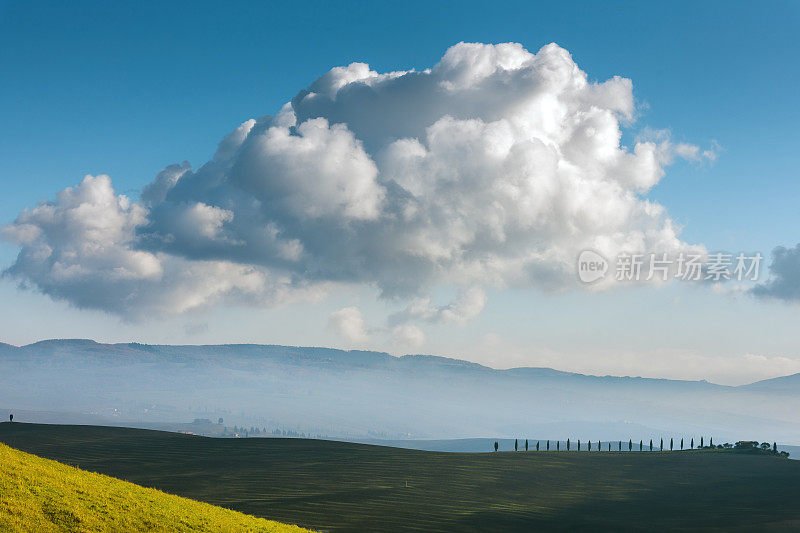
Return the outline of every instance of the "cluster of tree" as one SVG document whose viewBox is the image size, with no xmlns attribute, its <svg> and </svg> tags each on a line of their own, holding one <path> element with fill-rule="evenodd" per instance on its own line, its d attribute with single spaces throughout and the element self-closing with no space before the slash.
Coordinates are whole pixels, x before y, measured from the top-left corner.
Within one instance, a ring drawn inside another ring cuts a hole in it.
<svg viewBox="0 0 800 533">
<path fill-rule="evenodd" d="M 304 438 L 307 436 L 305 433 L 292 430 L 285 430 L 275 429 L 273 432 L 274 435 L 279 436 L 299 438 Z"/>
<path fill-rule="evenodd" d="M 282 430 L 277 428 L 269 432 L 266 427 L 259 428 L 254 426 L 248 427 L 241 427 L 234 425 L 233 427 L 223 426 L 222 437 L 232 437 L 243 438 L 259 436 L 283 437 L 298 438 L 311 438 L 313 435 L 308 435 L 302 432 L 298 432 L 293 430 Z M 316 438 L 323 438 L 323 435 L 317 435 Z"/>
<path fill-rule="evenodd" d="M 759 451 L 762 453 L 767 453 L 788 458 L 790 454 L 784 451 L 778 451 L 777 445 L 774 441 L 771 446 L 769 442 L 761 442 L 759 445 L 759 441 L 738 441 L 732 447 L 736 450 L 747 452 L 752 452 Z M 726 442 L 725 447 L 731 447 L 731 445 Z"/>
</svg>

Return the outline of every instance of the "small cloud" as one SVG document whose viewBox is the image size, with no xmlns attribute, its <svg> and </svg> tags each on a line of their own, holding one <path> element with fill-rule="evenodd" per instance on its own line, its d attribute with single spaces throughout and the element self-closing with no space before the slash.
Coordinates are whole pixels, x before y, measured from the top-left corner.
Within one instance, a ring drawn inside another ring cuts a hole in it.
<svg viewBox="0 0 800 533">
<path fill-rule="evenodd" d="M 656 147 L 659 160 L 665 165 L 670 164 L 675 158 L 679 158 L 696 163 L 712 163 L 717 159 L 718 155 L 722 148 L 717 141 L 712 140 L 709 147 L 704 149 L 694 144 L 682 142 L 673 142 L 671 138 L 672 132 L 668 129 L 656 129 L 645 127 L 638 135 L 636 139 L 638 143 L 648 143 Z"/>
<path fill-rule="evenodd" d="M 356 307 L 346 307 L 332 313 L 329 317 L 329 326 L 343 339 L 348 342 L 358 344 L 366 342 L 369 338 L 361 311 Z"/>
<path fill-rule="evenodd" d="M 793 248 L 787 248 L 780 245 L 772 250 L 772 259 L 769 269 L 769 279 L 765 282 L 757 285 L 751 289 L 750 293 L 759 298 L 780 300 L 788 302 L 800 302 L 800 243 Z"/>
<path fill-rule="evenodd" d="M 425 336 L 422 330 L 417 326 L 409 324 L 400 325 L 393 328 L 392 333 L 393 344 L 398 347 L 405 349 L 417 349 L 425 342 Z"/>
<path fill-rule="evenodd" d="M 413 321 L 422 321 L 433 324 L 463 324 L 480 313 L 485 305 L 487 298 L 485 293 L 481 288 L 473 287 L 461 291 L 452 302 L 444 306 L 435 306 L 431 304 L 430 298 L 417 298 L 404 310 L 389 316 L 390 325 L 407 323 Z"/>
</svg>

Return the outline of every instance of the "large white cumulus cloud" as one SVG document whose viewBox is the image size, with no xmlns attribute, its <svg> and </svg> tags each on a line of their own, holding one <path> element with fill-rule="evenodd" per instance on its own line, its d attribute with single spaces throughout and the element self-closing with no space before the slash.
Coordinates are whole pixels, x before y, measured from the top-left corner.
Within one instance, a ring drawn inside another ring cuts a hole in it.
<svg viewBox="0 0 800 533">
<path fill-rule="evenodd" d="M 565 50 L 552 43 L 534 54 L 513 43 L 494 45 L 461 43 L 449 49 L 437 65 L 425 71 L 377 73 L 361 62 L 331 69 L 274 115 L 246 121 L 223 139 L 212 160 L 195 170 L 186 163 L 165 168 L 143 191 L 139 203 L 115 194 L 107 176 L 87 177 L 79 186 L 61 191 L 55 200 L 24 212 L 4 230 L 5 237 L 20 244 L 20 256 L 6 273 L 44 292 L 77 305 L 129 315 L 154 312 L 180 312 L 226 299 L 264 304 L 316 296 L 330 283 L 361 283 L 376 286 L 387 296 L 421 297 L 428 288 L 443 282 L 464 286 L 463 299 L 441 309 L 417 299 L 400 319 L 441 320 L 477 314 L 484 302 L 481 286 L 533 286 L 555 290 L 575 283 L 574 263 L 579 251 L 588 247 L 610 256 L 622 250 L 674 252 L 686 246 L 663 208 L 645 198 L 674 157 L 696 158 L 700 150 L 685 144 L 674 145 L 664 136 L 623 147 L 621 127 L 635 118 L 631 81 L 616 77 L 601 83 L 590 82 Z"/>
</svg>

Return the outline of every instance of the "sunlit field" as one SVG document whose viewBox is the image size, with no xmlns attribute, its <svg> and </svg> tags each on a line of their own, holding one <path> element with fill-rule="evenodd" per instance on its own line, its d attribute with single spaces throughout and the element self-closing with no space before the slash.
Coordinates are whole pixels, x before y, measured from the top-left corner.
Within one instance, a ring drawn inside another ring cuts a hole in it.
<svg viewBox="0 0 800 533">
<path fill-rule="evenodd" d="M 307 530 L 172 495 L 100 474 L 92 473 L 16 450 L 0 443 L 0 530 L 40 532 L 59 531 L 192 531 L 215 532 L 246 531 L 270 533 L 299 533 Z"/>
</svg>

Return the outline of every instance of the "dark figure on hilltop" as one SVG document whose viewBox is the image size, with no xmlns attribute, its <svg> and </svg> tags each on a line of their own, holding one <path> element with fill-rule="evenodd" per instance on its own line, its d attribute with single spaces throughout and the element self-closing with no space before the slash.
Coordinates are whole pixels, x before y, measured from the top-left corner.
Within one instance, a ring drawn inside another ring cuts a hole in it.
<svg viewBox="0 0 800 533">
<path fill-rule="evenodd" d="M 640 440 L 640 447 L 639 451 L 642 452 L 643 450 L 643 442 L 644 441 Z"/>
<path fill-rule="evenodd" d="M 539 441 L 537 441 L 536 446 L 536 451 L 538 452 L 540 448 L 540 445 Z"/>
<path fill-rule="evenodd" d="M 670 438 L 670 451 L 673 451 L 673 438 Z"/>
<path fill-rule="evenodd" d="M 9 414 L 9 421 L 12 422 L 13 422 L 13 414 Z"/>
<path fill-rule="evenodd" d="M 546 445 L 546 450 L 549 451 L 550 449 L 550 444 L 548 439 Z"/>
<path fill-rule="evenodd" d="M 515 451 L 518 451 L 518 439 L 515 439 L 515 442 L 514 447 Z"/>
<path fill-rule="evenodd" d="M 499 446 L 497 441 L 495 441 L 494 446 L 494 451 L 497 452 L 498 450 L 498 446 Z"/>
</svg>

